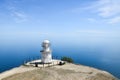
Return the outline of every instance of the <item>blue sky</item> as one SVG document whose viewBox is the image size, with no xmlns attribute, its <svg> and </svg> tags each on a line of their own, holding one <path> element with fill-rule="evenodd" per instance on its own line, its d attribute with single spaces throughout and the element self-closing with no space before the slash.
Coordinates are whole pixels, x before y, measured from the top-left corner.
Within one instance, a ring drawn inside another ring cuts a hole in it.
<svg viewBox="0 0 120 80">
<path fill-rule="evenodd" d="M 120 1 L 118 0 L 0 0 L 0 34 L 1 40 L 0 40 L 2 44 L 12 44 L 17 43 L 20 41 L 22 43 L 31 42 L 29 43 L 39 42 L 44 39 L 49 39 L 54 42 L 58 42 L 60 43 L 64 42 L 73 43 L 78 42 L 75 44 L 84 43 L 94 43 L 94 44 L 98 43 L 107 42 L 111 41 L 118 42 L 120 38 L 120 11 Z"/>
</svg>

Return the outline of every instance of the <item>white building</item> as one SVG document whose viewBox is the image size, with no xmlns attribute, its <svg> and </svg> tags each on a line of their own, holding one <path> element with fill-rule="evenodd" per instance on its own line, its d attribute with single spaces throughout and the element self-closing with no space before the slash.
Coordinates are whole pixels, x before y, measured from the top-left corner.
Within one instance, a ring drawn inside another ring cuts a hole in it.
<svg viewBox="0 0 120 80">
<path fill-rule="evenodd" d="M 43 50 L 39 52 L 41 52 L 41 59 L 42 63 L 51 63 L 52 61 L 52 53 L 51 55 L 52 52 L 50 48 L 50 41 L 48 40 L 44 40 L 42 44 Z"/>
</svg>

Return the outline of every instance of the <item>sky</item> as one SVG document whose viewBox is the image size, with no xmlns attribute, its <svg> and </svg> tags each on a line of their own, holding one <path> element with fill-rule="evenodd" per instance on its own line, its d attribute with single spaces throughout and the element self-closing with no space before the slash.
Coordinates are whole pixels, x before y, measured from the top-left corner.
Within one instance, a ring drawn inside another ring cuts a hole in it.
<svg viewBox="0 0 120 80">
<path fill-rule="evenodd" d="M 120 37 L 120 26 L 120 1 L 118 0 L 0 0 L 0 44 L 3 45 L 7 44 L 26 43 L 36 43 L 36 42 L 40 43 L 40 40 L 47 39 L 49 39 L 54 42 L 59 43 L 77 44 L 81 43 L 94 44 L 110 42 L 110 43 L 114 41 L 114 42 L 119 43 Z"/>
</svg>

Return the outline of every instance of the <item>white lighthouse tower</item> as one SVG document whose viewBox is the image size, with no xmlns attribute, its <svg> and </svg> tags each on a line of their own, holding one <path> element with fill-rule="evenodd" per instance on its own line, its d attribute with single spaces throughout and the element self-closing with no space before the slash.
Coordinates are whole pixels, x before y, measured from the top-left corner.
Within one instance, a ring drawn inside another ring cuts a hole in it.
<svg viewBox="0 0 120 80">
<path fill-rule="evenodd" d="M 50 48 L 50 41 L 48 40 L 44 40 L 42 44 L 43 50 L 41 52 L 41 58 L 42 56 L 41 62 L 44 63 L 51 63 L 52 61 L 52 53 L 51 55 L 52 52 Z"/>
</svg>

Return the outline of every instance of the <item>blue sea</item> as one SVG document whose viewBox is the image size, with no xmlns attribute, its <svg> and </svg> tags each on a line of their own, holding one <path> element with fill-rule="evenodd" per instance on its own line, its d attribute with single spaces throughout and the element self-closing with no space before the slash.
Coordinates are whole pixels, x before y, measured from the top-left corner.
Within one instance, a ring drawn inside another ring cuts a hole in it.
<svg viewBox="0 0 120 80">
<path fill-rule="evenodd" d="M 120 46 L 116 44 L 104 44 L 98 45 L 86 44 L 88 45 L 80 44 L 59 44 L 53 43 L 53 45 L 51 46 L 53 58 L 58 59 L 59 59 L 63 56 L 67 56 L 72 58 L 76 64 L 80 64 L 93 67 L 110 72 L 110 73 L 119 78 L 120 78 L 120 52 L 119 48 Z M 13 68 L 19 66 L 25 62 L 23 61 L 28 61 L 36 59 L 39 59 L 41 54 L 40 55 L 40 51 L 42 48 L 40 44 L 18 44 L 14 45 L 10 44 L 12 45 L 1 45 L 0 48 L 0 72 L 4 72 L 5 71 Z"/>
</svg>

